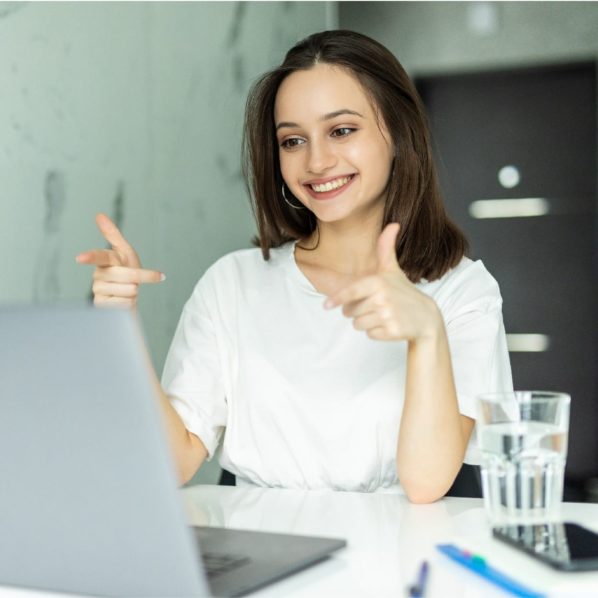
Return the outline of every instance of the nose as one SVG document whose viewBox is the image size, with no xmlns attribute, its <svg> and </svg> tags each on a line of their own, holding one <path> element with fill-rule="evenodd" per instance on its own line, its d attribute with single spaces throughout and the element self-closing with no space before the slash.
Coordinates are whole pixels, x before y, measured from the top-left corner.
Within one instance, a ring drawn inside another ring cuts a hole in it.
<svg viewBox="0 0 598 598">
<path fill-rule="evenodd" d="M 315 140 L 311 139 L 309 143 L 307 155 L 307 171 L 313 174 L 321 174 L 325 172 L 336 165 L 337 158 L 333 150 L 325 140 Z"/>
</svg>

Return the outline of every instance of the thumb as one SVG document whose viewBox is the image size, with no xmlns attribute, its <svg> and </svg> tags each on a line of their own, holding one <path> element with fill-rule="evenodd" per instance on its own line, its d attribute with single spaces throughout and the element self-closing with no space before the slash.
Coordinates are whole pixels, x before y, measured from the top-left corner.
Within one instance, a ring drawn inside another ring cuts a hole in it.
<svg viewBox="0 0 598 598">
<path fill-rule="evenodd" d="M 124 261 L 123 265 L 130 267 L 140 267 L 140 261 L 138 256 L 133 248 L 124 237 L 121 232 L 111 219 L 104 214 L 101 213 L 96 215 L 96 223 L 101 233 L 106 240 Z"/>
<path fill-rule="evenodd" d="M 394 222 L 388 224 L 384 229 L 379 237 L 377 246 L 378 268 L 378 272 L 395 272 L 400 270 L 396 254 L 396 242 L 400 227 L 400 223 Z"/>
</svg>

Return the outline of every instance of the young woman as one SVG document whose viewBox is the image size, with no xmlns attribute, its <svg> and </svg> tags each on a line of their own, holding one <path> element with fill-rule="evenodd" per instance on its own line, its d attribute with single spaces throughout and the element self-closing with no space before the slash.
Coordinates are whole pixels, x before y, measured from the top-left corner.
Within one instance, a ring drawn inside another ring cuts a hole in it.
<svg viewBox="0 0 598 598">
<path fill-rule="evenodd" d="M 465 257 L 466 240 L 445 214 L 434 169 L 424 111 L 412 83 L 394 56 L 376 41 L 350 31 L 330 31 L 311 35 L 290 50 L 281 66 L 264 75 L 249 93 L 245 119 L 244 164 L 258 229 L 257 248 L 234 252 L 218 260 L 199 281 L 183 312 L 158 386 L 182 482 L 191 478 L 203 461 L 213 455 L 224 431 L 221 465 L 236 475 L 238 484 L 315 489 L 403 492 L 414 502 L 431 502 L 445 495 L 466 457 L 473 461 L 474 398 L 479 394 L 512 387 L 498 285 L 483 265 Z M 142 269 L 136 253 L 106 216 L 99 215 L 96 223 L 113 248 L 79 254 L 78 262 L 96 265 L 93 288 L 96 305 L 135 305 L 139 283 L 159 281 L 161 273 Z"/>
</svg>

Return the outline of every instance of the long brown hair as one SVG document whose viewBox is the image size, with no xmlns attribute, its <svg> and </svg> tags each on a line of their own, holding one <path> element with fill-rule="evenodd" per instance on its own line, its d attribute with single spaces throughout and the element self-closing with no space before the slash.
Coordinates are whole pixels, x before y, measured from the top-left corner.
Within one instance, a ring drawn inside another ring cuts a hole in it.
<svg viewBox="0 0 598 598">
<path fill-rule="evenodd" d="M 265 260 L 269 259 L 269 250 L 291 240 L 306 239 L 317 229 L 317 221 L 312 211 L 292 209 L 282 198 L 282 180 L 274 119 L 274 104 L 279 86 L 286 77 L 297 70 L 308 69 L 319 63 L 335 65 L 347 70 L 358 80 L 380 114 L 390 134 L 395 150 L 394 165 L 389 179 L 382 228 L 391 222 L 400 222 L 401 228 L 397 244 L 397 257 L 401 267 L 413 282 L 423 279 L 435 280 L 459 262 L 469 247 L 462 232 L 448 218 L 443 203 L 433 162 L 427 119 L 423 105 L 413 84 L 395 56 L 382 45 L 369 37 L 347 30 L 334 30 L 314 34 L 301 41 L 288 51 L 282 64 L 262 76 L 251 88 L 246 105 L 242 158 L 243 170 L 258 228 L 258 236 L 252 241 L 261 248 Z M 287 191 L 287 198 L 298 203 Z"/>
</svg>

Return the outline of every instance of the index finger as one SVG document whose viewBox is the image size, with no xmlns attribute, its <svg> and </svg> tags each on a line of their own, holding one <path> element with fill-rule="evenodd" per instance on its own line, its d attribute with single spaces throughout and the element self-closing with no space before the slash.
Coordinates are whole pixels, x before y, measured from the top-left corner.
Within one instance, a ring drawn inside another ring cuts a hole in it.
<svg viewBox="0 0 598 598">
<path fill-rule="evenodd" d="M 138 284 L 151 283 L 156 283 L 165 280 L 165 275 L 161 272 L 155 270 L 135 268 L 131 268 L 120 266 L 115 266 L 108 268 L 101 268 L 94 273 L 94 280 L 98 280 L 119 283 L 134 283 Z"/>
<path fill-rule="evenodd" d="M 379 283 L 378 277 L 374 276 L 366 276 L 355 281 L 346 286 L 342 289 L 328 298 L 324 304 L 325 309 L 329 309 L 352 302 L 361 300 L 372 295 L 378 289 Z"/>
<path fill-rule="evenodd" d="M 114 251 L 106 249 L 98 249 L 96 250 L 92 250 L 78 254 L 75 258 L 78 264 L 93 265 L 98 267 L 115 266 L 120 266 L 122 263 Z"/>
</svg>

